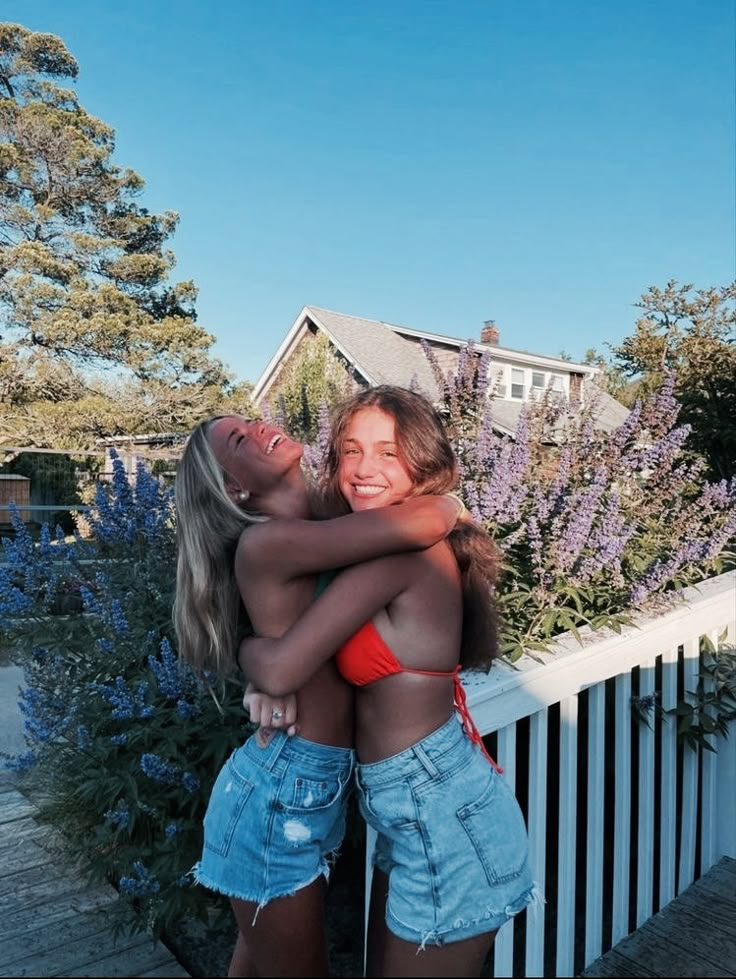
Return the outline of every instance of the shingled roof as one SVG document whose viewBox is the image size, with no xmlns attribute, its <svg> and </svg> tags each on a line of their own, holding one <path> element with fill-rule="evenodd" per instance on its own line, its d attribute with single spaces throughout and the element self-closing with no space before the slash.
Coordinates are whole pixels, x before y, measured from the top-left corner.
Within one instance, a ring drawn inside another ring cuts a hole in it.
<svg viewBox="0 0 736 979">
<path fill-rule="evenodd" d="M 432 370 L 419 342 L 423 338 L 435 348 L 441 346 L 456 355 L 469 341 L 420 331 L 377 320 L 368 319 L 314 306 L 304 306 L 281 345 L 254 386 L 253 397 L 257 402 L 263 398 L 276 378 L 280 367 L 287 359 L 311 324 L 326 335 L 336 349 L 350 365 L 354 372 L 369 385 L 393 384 L 405 387 L 417 386 L 433 400 L 439 400 L 440 393 Z M 546 355 L 539 355 L 494 344 L 491 348 L 495 359 L 507 361 L 518 361 L 544 369 L 583 375 L 585 392 L 596 398 L 596 426 L 608 430 L 618 427 L 627 416 L 629 410 L 596 386 L 593 380 L 597 368 Z M 494 426 L 508 434 L 515 433 L 523 402 L 496 398 L 493 407 Z M 489 348 L 478 340 L 472 341 L 480 351 Z"/>
<path fill-rule="evenodd" d="M 440 394 L 430 366 L 419 345 L 402 337 L 396 326 L 384 322 L 366 319 L 312 306 L 306 308 L 312 319 L 329 335 L 334 343 L 371 385 L 392 384 L 408 387 L 414 382 L 433 400 L 439 398 Z"/>
</svg>

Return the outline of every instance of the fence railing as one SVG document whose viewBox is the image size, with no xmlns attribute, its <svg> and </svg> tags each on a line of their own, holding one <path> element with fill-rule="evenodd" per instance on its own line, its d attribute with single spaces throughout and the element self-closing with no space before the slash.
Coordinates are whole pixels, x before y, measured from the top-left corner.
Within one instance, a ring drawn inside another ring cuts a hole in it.
<svg viewBox="0 0 736 979">
<path fill-rule="evenodd" d="M 20 446 L 0 445 L 0 526 L 9 524 L 11 508 L 16 507 L 24 523 L 44 523 L 69 522 L 70 514 L 88 512 L 96 482 L 110 480 L 113 470 L 112 457 L 109 449 L 91 450 L 62 450 Z M 126 446 L 125 442 L 114 448 L 124 465 L 130 483 L 134 484 L 137 463 L 142 458 L 149 467 L 157 466 L 163 476 L 170 476 L 168 469 L 175 469 L 178 452 L 175 447 Z"/>
<path fill-rule="evenodd" d="M 536 660 L 526 656 L 514 667 L 496 663 L 488 676 L 464 675 L 470 709 L 481 734 L 490 736 L 492 750 L 525 812 L 529 832 L 532 868 L 546 899 L 500 929 L 493 952 L 493 976 L 574 976 L 671 901 L 724 855 L 736 856 L 736 724 L 731 722 L 731 737 L 706 736 L 714 752 L 678 739 L 677 716 L 669 712 L 696 690 L 701 672 L 701 639 L 706 636 L 715 648 L 725 637 L 732 649 L 736 630 L 736 572 L 729 572 L 687 590 L 684 603 L 658 616 L 643 616 L 620 633 L 582 634 L 582 644 L 567 636 Z M 367 868 L 375 840 L 369 831 Z"/>
</svg>

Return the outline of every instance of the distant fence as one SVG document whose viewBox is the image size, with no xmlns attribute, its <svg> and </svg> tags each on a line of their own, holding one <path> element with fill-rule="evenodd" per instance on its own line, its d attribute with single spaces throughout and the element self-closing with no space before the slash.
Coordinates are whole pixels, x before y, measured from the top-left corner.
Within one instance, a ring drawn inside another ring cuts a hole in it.
<svg viewBox="0 0 736 979">
<path fill-rule="evenodd" d="M 67 450 L 1 445 L 0 450 L 0 529 L 7 530 L 10 525 L 10 511 L 15 506 L 25 524 L 60 524 L 65 531 L 73 529 L 76 514 L 88 511 L 94 498 L 96 485 L 111 478 L 113 471 L 113 462 L 110 449 L 88 450 Z M 150 470 L 165 479 L 173 479 L 181 447 L 176 445 L 158 446 L 123 444 L 115 446 L 115 451 L 125 466 L 129 479 L 133 482 L 139 460 L 143 460 Z"/>
</svg>

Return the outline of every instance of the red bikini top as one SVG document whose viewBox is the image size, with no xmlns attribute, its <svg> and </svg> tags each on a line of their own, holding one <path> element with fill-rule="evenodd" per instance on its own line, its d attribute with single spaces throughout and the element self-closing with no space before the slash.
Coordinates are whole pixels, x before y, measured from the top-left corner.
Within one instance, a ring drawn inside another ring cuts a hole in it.
<svg viewBox="0 0 736 979">
<path fill-rule="evenodd" d="M 335 659 L 336 666 L 341 676 L 349 683 L 356 686 L 364 686 L 386 677 L 402 673 L 410 673 L 423 675 L 453 677 L 454 683 L 454 705 L 462 720 L 465 732 L 480 748 L 496 770 L 502 775 L 503 770 L 488 753 L 468 709 L 465 690 L 460 679 L 460 664 L 452 672 L 413 669 L 402 666 L 370 619 L 337 651 Z"/>
</svg>

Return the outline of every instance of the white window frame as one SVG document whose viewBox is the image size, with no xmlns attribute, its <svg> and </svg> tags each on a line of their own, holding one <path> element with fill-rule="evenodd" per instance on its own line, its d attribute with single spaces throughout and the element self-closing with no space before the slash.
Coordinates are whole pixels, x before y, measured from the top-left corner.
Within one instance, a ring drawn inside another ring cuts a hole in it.
<svg viewBox="0 0 736 979">
<path fill-rule="evenodd" d="M 565 375 L 554 373 L 550 373 L 548 377 L 548 385 L 551 397 L 561 400 L 568 400 L 568 388 L 565 382 Z M 557 380 L 559 385 L 554 385 Z"/>
<path fill-rule="evenodd" d="M 523 368 L 512 367 L 510 373 L 510 385 L 509 390 L 511 399 L 525 401 L 527 397 L 528 388 L 527 381 L 527 371 Z M 519 373 L 522 377 L 521 385 L 515 378 L 516 374 L 518 378 Z M 515 393 L 515 389 L 520 386 L 522 390 L 521 394 Z"/>
<path fill-rule="evenodd" d="M 551 397 L 566 401 L 569 396 L 569 380 L 566 374 L 530 367 L 510 366 L 507 374 L 500 372 L 493 378 L 497 387 L 502 385 L 507 392 L 505 398 L 516 401 L 530 401 L 543 396 L 549 390 Z M 543 384 L 536 383 L 541 377 Z M 518 393 L 520 387 L 522 393 Z"/>
</svg>

